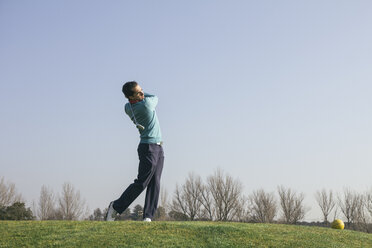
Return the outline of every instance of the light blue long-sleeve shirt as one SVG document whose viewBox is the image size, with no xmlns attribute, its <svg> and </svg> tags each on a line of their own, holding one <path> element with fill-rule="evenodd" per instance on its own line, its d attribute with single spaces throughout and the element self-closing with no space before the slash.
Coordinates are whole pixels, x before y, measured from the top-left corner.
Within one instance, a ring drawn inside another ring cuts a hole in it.
<svg viewBox="0 0 372 248">
<path fill-rule="evenodd" d="M 158 143 L 162 141 L 160 126 L 158 118 L 156 114 L 155 108 L 158 102 L 158 98 L 157 96 L 144 93 L 145 98 L 141 101 L 133 104 L 127 102 L 124 107 L 126 113 L 131 119 L 135 123 L 132 112 L 130 108 L 130 104 L 131 104 L 137 123 L 145 127 L 144 131 L 139 130 L 140 134 L 140 143 Z"/>
</svg>

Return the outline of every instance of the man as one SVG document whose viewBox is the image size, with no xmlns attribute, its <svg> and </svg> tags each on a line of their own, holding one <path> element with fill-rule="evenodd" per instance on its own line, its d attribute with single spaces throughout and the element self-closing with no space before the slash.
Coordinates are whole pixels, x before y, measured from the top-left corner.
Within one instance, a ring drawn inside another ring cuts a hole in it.
<svg viewBox="0 0 372 248">
<path fill-rule="evenodd" d="M 110 203 L 106 217 L 106 221 L 113 221 L 117 213 L 121 214 L 140 194 L 147 186 L 143 215 L 144 221 L 151 222 L 157 208 L 160 186 L 160 180 L 162 172 L 164 159 L 160 126 L 156 113 L 155 108 L 159 100 L 155 95 L 145 94 L 136 81 L 131 81 L 124 84 L 122 90 L 129 103 L 125 103 L 125 112 L 137 126 L 140 134 L 140 143 L 138 147 L 139 162 L 138 175 L 134 181 L 122 194 L 120 198 Z"/>
</svg>

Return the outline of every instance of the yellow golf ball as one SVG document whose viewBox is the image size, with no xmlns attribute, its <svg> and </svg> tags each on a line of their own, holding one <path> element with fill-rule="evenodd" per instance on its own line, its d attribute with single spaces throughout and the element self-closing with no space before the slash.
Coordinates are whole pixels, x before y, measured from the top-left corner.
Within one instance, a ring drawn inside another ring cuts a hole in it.
<svg viewBox="0 0 372 248">
<path fill-rule="evenodd" d="M 344 223 L 343 221 L 339 219 L 335 219 L 332 223 L 331 226 L 332 228 L 337 229 L 342 229 L 340 230 L 344 229 Z"/>
</svg>

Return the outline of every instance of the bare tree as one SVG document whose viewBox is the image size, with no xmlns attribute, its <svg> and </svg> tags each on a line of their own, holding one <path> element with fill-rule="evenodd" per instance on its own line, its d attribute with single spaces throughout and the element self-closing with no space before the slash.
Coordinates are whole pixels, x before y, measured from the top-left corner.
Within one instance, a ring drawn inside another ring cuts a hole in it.
<svg viewBox="0 0 372 248">
<path fill-rule="evenodd" d="M 346 187 L 343 191 L 343 196 L 338 196 L 338 203 L 341 211 L 347 220 L 346 224 L 349 229 L 356 219 L 357 217 L 357 212 L 358 204 L 360 204 L 360 200 L 359 198 L 360 196 L 355 192 L 347 188 Z"/>
<path fill-rule="evenodd" d="M 371 224 L 372 216 L 372 191 L 368 191 L 362 194 L 351 190 L 352 189 L 344 188 L 342 196 L 338 195 L 338 204 L 340 209 L 342 213 L 346 219 L 346 226 L 350 229 L 367 232 L 369 233 L 372 232 L 372 222 Z"/>
<path fill-rule="evenodd" d="M 156 211 L 154 218 L 155 220 L 164 221 L 168 219 L 168 215 L 167 214 L 169 208 L 170 210 L 170 207 L 168 203 L 168 195 L 167 190 L 162 187 L 160 191 L 160 203 Z"/>
<path fill-rule="evenodd" d="M 201 180 L 200 176 L 196 176 L 195 174 L 191 173 L 186 181 L 185 185 L 183 186 L 183 190 L 185 193 L 185 199 L 189 207 L 190 213 L 190 217 L 192 216 L 191 215 L 195 216 L 200 217 L 201 204 L 199 200 L 199 198 L 201 190 L 200 186 L 201 184 Z M 190 218 L 192 219 L 194 219 L 195 218 Z"/>
<path fill-rule="evenodd" d="M 244 222 L 248 222 L 250 219 L 251 214 L 251 210 L 248 206 L 248 200 L 245 196 L 241 196 L 236 207 L 236 213 L 233 219 L 232 219 L 233 221 Z"/>
<path fill-rule="evenodd" d="M 163 207 L 165 211 L 167 211 L 169 207 L 168 198 L 168 194 L 167 190 L 162 187 L 160 191 L 160 206 Z"/>
<path fill-rule="evenodd" d="M 16 202 L 23 202 L 21 194 L 17 193 L 17 191 L 14 183 L 9 183 L 11 182 L 5 183 L 3 176 L 0 181 L 0 206 L 10 206 Z"/>
<path fill-rule="evenodd" d="M 192 173 L 190 173 L 184 185 L 180 189 L 177 184 L 173 201 L 172 208 L 173 211 L 182 213 L 190 218 L 190 220 L 194 220 L 195 218 L 200 217 L 201 209 L 201 203 L 199 200 L 201 190 L 199 186 L 201 181 L 200 177 Z"/>
<path fill-rule="evenodd" d="M 364 199 L 365 211 L 366 218 L 364 219 L 368 220 L 366 222 L 366 232 L 371 233 L 372 231 L 372 189 L 366 191 Z"/>
<path fill-rule="evenodd" d="M 331 212 L 334 208 L 336 204 L 334 200 L 333 193 L 331 189 L 328 194 L 325 189 L 320 190 L 322 191 L 317 191 L 315 197 L 321 210 L 323 215 L 324 223 L 328 223 L 328 217 Z"/>
<path fill-rule="evenodd" d="M 55 198 L 52 190 L 44 185 L 43 185 L 41 189 L 37 212 L 37 215 L 40 220 L 50 220 L 55 218 Z"/>
<path fill-rule="evenodd" d="M 208 177 L 208 185 L 213 201 L 214 211 L 216 216 L 216 220 L 221 221 L 227 221 L 232 220 L 238 215 L 242 208 L 241 206 L 242 200 L 242 185 L 239 180 L 235 180 L 229 175 L 225 175 L 219 168 L 213 175 Z"/>
<path fill-rule="evenodd" d="M 67 220 L 76 220 L 80 218 L 84 214 L 85 210 L 85 201 L 81 199 L 80 192 L 75 190 L 72 184 L 68 183 L 64 183 L 62 188 L 62 192 L 58 202 L 59 202 L 59 207 L 58 211 L 61 218 Z"/>
<path fill-rule="evenodd" d="M 363 194 L 357 194 L 357 197 L 356 202 L 357 200 L 356 207 L 354 223 L 354 227 L 352 227 L 356 230 L 367 232 L 369 232 L 371 231 L 369 225 L 369 219 L 367 207 L 367 195 Z"/>
<path fill-rule="evenodd" d="M 249 200 L 251 204 L 251 212 L 252 220 L 255 222 L 266 223 L 272 223 L 276 215 L 277 209 L 274 193 L 266 193 L 263 189 L 259 189 L 261 190 L 254 191 L 249 198 Z"/>
<path fill-rule="evenodd" d="M 280 204 L 283 216 L 282 217 L 286 224 L 287 223 L 295 224 L 300 220 L 302 220 L 305 216 L 306 212 L 305 208 L 303 204 L 304 196 L 302 193 L 298 194 L 298 195 L 290 189 L 286 189 L 283 185 L 278 187 L 278 192 L 280 200 Z"/>
<path fill-rule="evenodd" d="M 213 201 L 210 190 L 208 186 L 201 183 L 200 188 L 201 189 L 200 191 L 199 200 L 201 203 L 203 207 L 203 212 L 202 214 L 204 218 L 211 220 L 213 220 L 214 213 L 213 202 Z"/>
<path fill-rule="evenodd" d="M 184 200 L 184 197 L 178 185 L 179 184 L 176 184 L 176 188 L 174 193 L 173 200 L 171 206 L 171 212 L 180 213 L 184 214 L 182 215 L 188 217 L 187 212 L 187 207 Z"/>
<path fill-rule="evenodd" d="M 366 205 L 366 209 L 369 214 L 369 215 L 372 219 L 372 189 L 370 189 L 370 190 L 366 192 L 365 201 Z"/>
</svg>

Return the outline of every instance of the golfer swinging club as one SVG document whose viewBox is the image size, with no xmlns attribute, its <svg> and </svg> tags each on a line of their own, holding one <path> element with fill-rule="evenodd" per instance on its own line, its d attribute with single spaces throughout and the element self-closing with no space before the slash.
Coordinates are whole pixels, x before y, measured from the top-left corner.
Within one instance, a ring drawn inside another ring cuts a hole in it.
<svg viewBox="0 0 372 248">
<path fill-rule="evenodd" d="M 109 205 L 106 217 L 106 221 L 114 221 L 116 215 L 124 212 L 135 199 L 140 195 L 143 190 L 147 187 L 143 216 L 144 221 L 151 222 L 157 208 L 160 188 L 160 180 L 163 168 L 164 156 L 162 145 L 160 125 L 156 113 L 155 108 L 159 100 L 155 95 L 145 94 L 136 81 L 131 81 L 124 84 L 122 90 L 129 103 L 125 103 L 125 112 L 135 124 L 139 131 L 140 135 L 140 143 L 138 147 L 139 162 L 138 175 L 134 181 L 122 194 L 119 199 L 112 201 Z"/>
</svg>

